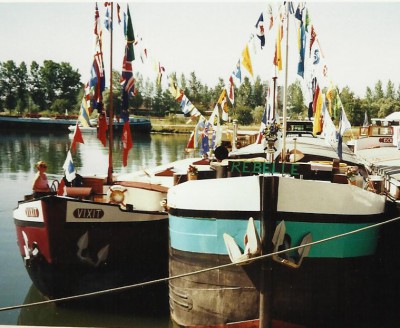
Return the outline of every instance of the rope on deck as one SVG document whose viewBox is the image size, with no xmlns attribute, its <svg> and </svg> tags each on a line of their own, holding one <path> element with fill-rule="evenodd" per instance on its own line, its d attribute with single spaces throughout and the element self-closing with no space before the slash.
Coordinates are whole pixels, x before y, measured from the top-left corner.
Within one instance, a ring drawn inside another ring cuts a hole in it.
<svg viewBox="0 0 400 328">
<path fill-rule="evenodd" d="M 87 297 L 102 295 L 114 292 L 119 292 L 140 287 L 166 282 L 172 280 L 195 275 L 211 271 L 238 265 L 251 261 L 251 262 L 265 259 L 277 255 L 296 250 L 302 248 L 319 244 L 361 232 L 398 221 L 400 220 L 400 217 L 396 217 L 388 220 L 344 233 L 336 235 L 316 241 L 275 252 L 254 257 L 240 261 L 235 262 L 204 269 L 182 274 L 150 281 L 103 290 L 71 296 L 31 303 L 11 306 L 4 307 L 0 308 L 0 312 L 24 308 L 47 304 L 67 301 L 86 298 Z"/>
</svg>

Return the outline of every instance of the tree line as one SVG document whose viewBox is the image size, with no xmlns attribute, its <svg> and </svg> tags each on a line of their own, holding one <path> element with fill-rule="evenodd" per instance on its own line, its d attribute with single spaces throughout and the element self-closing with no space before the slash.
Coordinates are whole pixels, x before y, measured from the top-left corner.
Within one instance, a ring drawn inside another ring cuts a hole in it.
<svg viewBox="0 0 400 328">
<path fill-rule="evenodd" d="M 45 60 L 41 66 L 34 60 L 28 67 L 23 61 L 18 65 L 12 60 L 0 63 L 0 112 L 12 115 L 16 114 L 20 115 L 36 113 L 43 113 L 48 116 L 62 114 L 67 110 L 69 114 L 78 114 L 84 91 L 80 73 L 68 63 L 64 62 L 58 63 L 51 60 Z M 366 112 L 370 118 L 376 117 L 381 118 L 400 110 L 400 85 L 396 88 L 390 79 L 385 86 L 379 79 L 373 88 L 367 87 L 364 98 L 357 97 L 348 85 L 342 89 L 339 94 L 349 120 L 354 125 L 362 125 Z M 129 105 L 131 113 L 140 111 L 152 115 L 161 117 L 171 114 L 181 113 L 180 105 L 172 96 L 170 92 L 156 83 L 136 72 L 135 77 L 136 96 L 130 99 Z M 268 83 L 257 76 L 253 81 L 245 77 L 240 85 L 235 88 L 235 102 L 229 109 L 231 117 L 237 118 L 241 125 L 260 124 L 268 88 Z M 199 80 L 194 71 L 189 76 L 172 74 L 173 78 L 193 104 L 206 118 L 211 111 L 225 86 L 224 80 L 220 78 L 216 86 L 210 87 Z M 305 104 L 300 82 L 296 81 L 288 87 L 288 116 L 297 119 L 303 119 L 307 117 L 308 108 Z M 113 71 L 113 107 L 117 115 L 121 108 L 121 97 L 120 72 Z M 278 108 L 282 108 L 282 90 L 278 88 L 277 93 Z M 107 89 L 104 93 L 104 103 L 108 104 L 109 94 Z"/>
</svg>

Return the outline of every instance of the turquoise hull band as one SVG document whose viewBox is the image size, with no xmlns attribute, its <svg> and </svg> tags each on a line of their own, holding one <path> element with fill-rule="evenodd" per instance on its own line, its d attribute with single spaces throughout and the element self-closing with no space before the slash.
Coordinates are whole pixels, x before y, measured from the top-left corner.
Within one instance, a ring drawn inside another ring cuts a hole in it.
<svg viewBox="0 0 400 328">
<path fill-rule="evenodd" d="M 170 240 L 172 248 L 183 251 L 198 253 L 220 255 L 228 255 L 223 237 L 223 232 L 231 235 L 242 250 L 244 249 L 244 236 L 246 232 L 248 219 L 226 219 L 220 220 L 213 218 L 197 218 L 179 217 L 170 215 L 169 220 Z M 312 246 L 308 257 L 315 258 L 346 258 L 373 255 L 376 249 L 379 236 L 379 228 L 373 228 L 362 232 L 339 238 L 318 244 Z M 365 223 L 318 223 L 285 221 L 286 227 L 286 233 L 290 235 L 292 242 L 292 247 L 297 246 L 301 243 L 302 238 L 308 233 L 312 232 L 312 240 L 316 241 L 362 228 L 371 224 Z M 255 221 L 256 230 L 260 233 L 260 221 Z"/>
</svg>

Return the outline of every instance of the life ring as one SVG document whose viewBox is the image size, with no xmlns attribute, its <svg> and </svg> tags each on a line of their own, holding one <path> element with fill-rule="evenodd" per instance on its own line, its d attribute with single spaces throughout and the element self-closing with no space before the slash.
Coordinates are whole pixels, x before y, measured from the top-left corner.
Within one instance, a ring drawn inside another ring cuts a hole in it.
<svg viewBox="0 0 400 328">
<path fill-rule="evenodd" d="M 125 207 L 126 206 L 124 202 L 125 198 L 125 197 L 124 193 L 128 190 L 127 189 L 123 187 L 118 185 L 115 185 L 110 187 L 107 193 L 108 199 L 109 197 L 109 202 L 110 204 L 114 204 L 121 205 Z"/>
</svg>

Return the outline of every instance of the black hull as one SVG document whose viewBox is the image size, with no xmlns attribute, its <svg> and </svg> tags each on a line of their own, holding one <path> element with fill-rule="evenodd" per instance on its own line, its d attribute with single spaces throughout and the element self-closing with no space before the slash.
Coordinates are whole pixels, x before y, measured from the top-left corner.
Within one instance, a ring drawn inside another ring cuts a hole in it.
<svg viewBox="0 0 400 328">
<path fill-rule="evenodd" d="M 374 257 L 341 259 L 306 258 L 299 269 L 293 269 L 274 262 L 269 262 L 272 266 L 272 275 L 269 285 L 273 289 L 267 291 L 272 300 L 272 319 L 304 325 L 310 327 L 380 327 L 387 320 L 386 311 L 383 311 L 381 284 L 377 282 L 379 278 L 379 267 Z M 235 266 L 170 281 L 170 303 L 172 319 L 180 326 L 211 325 L 220 325 L 232 322 L 259 319 L 259 301 L 261 272 L 261 263 L 253 263 L 245 266 Z M 176 250 L 170 250 L 170 276 L 203 269 L 231 262 L 227 256 L 214 256 L 181 252 Z"/>
<path fill-rule="evenodd" d="M 36 288 L 47 298 L 53 299 L 100 291 L 154 280 L 167 277 L 168 273 L 168 221 L 166 215 L 148 213 L 149 220 L 134 220 L 140 213 L 132 213 L 132 220 L 125 222 L 103 222 L 99 219 L 94 219 L 90 222 L 68 222 L 65 217 L 67 200 L 63 198 L 50 197 L 43 200 L 43 210 L 47 217 L 44 223 L 33 222 L 15 219 L 19 247 L 22 257 L 26 254 L 24 248 L 25 240 L 22 236 L 26 236 L 31 254 L 30 259 L 24 259 L 26 268 Z M 147 294 L 150 289 L 140 287 L 129 290 L 129 295 L 138 295 L 137 300 Z M 108 208 L 104 207 L 105 213 Z M 160 287 L 156 286 L 154 290 Z"/>
</svg>

